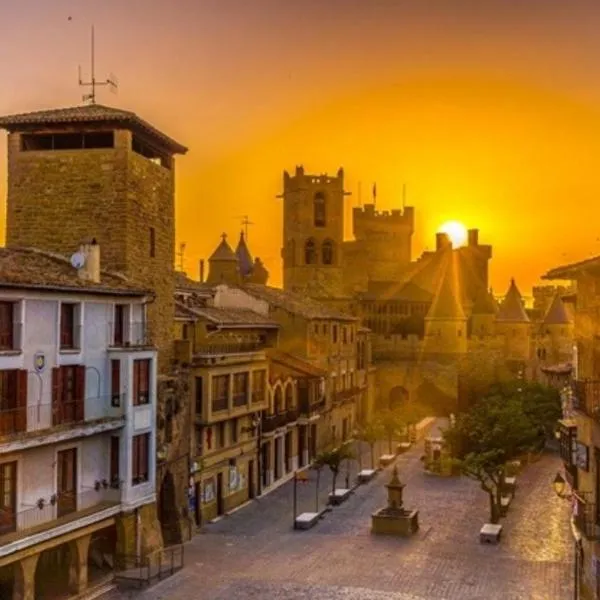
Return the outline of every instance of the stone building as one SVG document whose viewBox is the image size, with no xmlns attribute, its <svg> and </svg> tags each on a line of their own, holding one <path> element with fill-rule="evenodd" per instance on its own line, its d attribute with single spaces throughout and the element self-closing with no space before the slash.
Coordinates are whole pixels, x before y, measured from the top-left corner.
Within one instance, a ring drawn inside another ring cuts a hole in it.
<svg viewBox="0 0 600 600">
<path fill-rule="evenodd" d="M 155 300 L 148 307 L 147 324 L 151 342 L 159 350 L 157 456 L 157 488 L 159 492 L 159 514 L 166 543 L 179 542 L 189 535 L 190 528 L 187 517 L 187 487 L 189 463 L 189 421 L 181 408 L 187 397 L 188 375 L 180 368 L 176 371 L 172 367 L 173 347 L 175 214 L 174 210 L 175 154 L 185 154 L 187 149 L 130 111 L 94 104 L 82 106 L 0 117 L 0 126 L 8 131 L 8 178 L 6 243 L 9 248 L 32 247 L 65 254 L 81 243 L 95 238 L 103 249 L 103 265 L 108 269 L 122 273 L 141 286 L 155 291 Z"/>
<path fill-rule="evenodd" d="M 19 600 L 33 600 L 42 594 L 79 594 L 106 581 L 106 574 L 114 568 L 115 555 L 146 553 L 160 548 L 162 541 L 157 517 L 155 486 L 155 437 L 157 352 L 147 339 L 144 314 L 154 294 L 118 274 L 100 268 L 100 246 L 90 243 L 69 258 L 35 249 L 0 248 L 0 499 L 0 598 Z"/>
<path fill-rule="evenodd" d="M 564 476 L 572 493 L 573 511 L 572 519 L 575 551 L 575 599 L 590 600 L 598 598 L 600 553 L 597 542 L 600 532 L 600 357 L 598 340 L 600 335 L 600 297 L 597 292 L 600 287 L 600 256 L 552 269 L 543 277 L 548 280 L 571 281 L 575 286 L 576 301 L 574 341 L 576 345 L 576 356 L 566 389 L 563 394 L 563 419 L 561 423 L 561 454 L 564 464 Z M 564 311 L 551 307 L 547 313 L 553 316 L 555 330 L 566 329 Z"/>
</svg>

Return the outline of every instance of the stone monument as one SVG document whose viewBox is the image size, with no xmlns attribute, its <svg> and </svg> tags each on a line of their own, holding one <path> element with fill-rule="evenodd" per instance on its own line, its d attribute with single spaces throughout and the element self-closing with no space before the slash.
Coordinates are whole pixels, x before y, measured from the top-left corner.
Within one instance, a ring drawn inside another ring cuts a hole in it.
<svg viewBox="0 0 600 600">
<path fill-rule="evenodd" d="M 395 465 L 390 482 L 386 486 L 388 489 L 388 506 L 381 509 L 372 515 L 372 533 L 377 534 L 402 536 L 407 537 L 412 535 L 419 529 L 418 520 L 418 510 L 408 510 L 403 507 L 403 490 L 405 486 L 399 479 L 397 468 Z"/>
</svg>

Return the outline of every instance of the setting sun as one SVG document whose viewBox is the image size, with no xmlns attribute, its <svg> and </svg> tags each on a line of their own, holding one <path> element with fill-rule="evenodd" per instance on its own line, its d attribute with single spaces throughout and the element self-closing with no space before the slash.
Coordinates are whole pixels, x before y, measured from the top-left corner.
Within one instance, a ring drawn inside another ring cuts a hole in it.
<svg viewBox="0 0 600 600">
<path fill-rule="evenodd" d="M 439 230 L 440 232 L 447 233 L 452 243 L 453 247 L 459 247 L 465 244 L 467 240 L 467 230 L 465 226 L 461 223 L 457 221 L 448 221 L 441 226 Z"/>
</svg>

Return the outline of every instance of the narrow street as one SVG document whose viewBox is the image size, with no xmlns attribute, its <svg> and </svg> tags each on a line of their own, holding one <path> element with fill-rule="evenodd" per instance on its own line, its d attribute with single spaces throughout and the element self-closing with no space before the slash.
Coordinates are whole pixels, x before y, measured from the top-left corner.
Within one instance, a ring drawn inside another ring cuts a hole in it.
<svg viewBox="0 0 600 600">
<path fill-rule="evenodd" d="M 370 532 L 370 515 L 386 503 L 386 488 L 391 469 L 381 472 L 372 483 L 359 487 L 346 503 L 333 509 L 310 532 L 292 530 L 293 483 L 288 482 L 273 492 L 214 524 L 210 524 L 186 546 L 186 566 L 181 572 L 136 596 L 141 600 L 240 600 L 253 599 L 376 600 L 561 600 L 570 598 L 572 586 L 572 542 L 568 520 L 570 504 L 554 495 L 551 483 L 560 465 L 558 457 L 549 453 L 519 475 L 516 495 L 504 523 L 503 539 L 498 546 L 481 545 L 478 538 L 479 530 L 488 517 L 487 497 L 474 481 L 463 478 L 439 478 L 425 474 L 419 459 L 424 450 L 422 442 L 397 459 L 401 479 L 405 484 L 405 507 L 419 509 L 420 532 L 410 540 L 373 536 Z M 315 487 L 312 482 L 298 485 L 300 511 L 314 509 Z M 328 469 L 323 469 L 321 480 L 323 502 L 331 484 Z M 344 486 L 345 473 L 342 469 L 337 486 Z"/>
</svg>

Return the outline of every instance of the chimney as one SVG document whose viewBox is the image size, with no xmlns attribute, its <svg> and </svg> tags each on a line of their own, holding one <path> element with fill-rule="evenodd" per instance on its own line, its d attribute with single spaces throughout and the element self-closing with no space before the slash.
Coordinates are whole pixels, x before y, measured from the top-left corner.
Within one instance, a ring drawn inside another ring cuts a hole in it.
<svg viewBox="0 0 600 600">
<path fill-rule="evenodd" d="M 436 235 L 436 251 L 441 251 L 450 248 L 452 248 L 452 244 L 448 234 L 444 232 L 437 232 Z"/>
<path fill-rule="evenodd" d="M 199 279 L 200 283 L 203 283 L 204 281 L 204 267 L 205 263 L 203 259 L 202 258 L 199 262 Z"/>
<path fill-rule="evenodd" d="M 78 269 L 78 274 L 81 279 L 96 283 L 100 283 L 100 247 L 95 238 L 88 244 L 82 244 L 80 247 L 80 252 L 85 258 L 83 266 Z"/>
<path fill-rule="evenodd" d="M 478 233 L 479 233 L 478 229 L 470 229 L 468 232 L 468 245 L 471 246 L 478 246 Z"/>
</svg>

